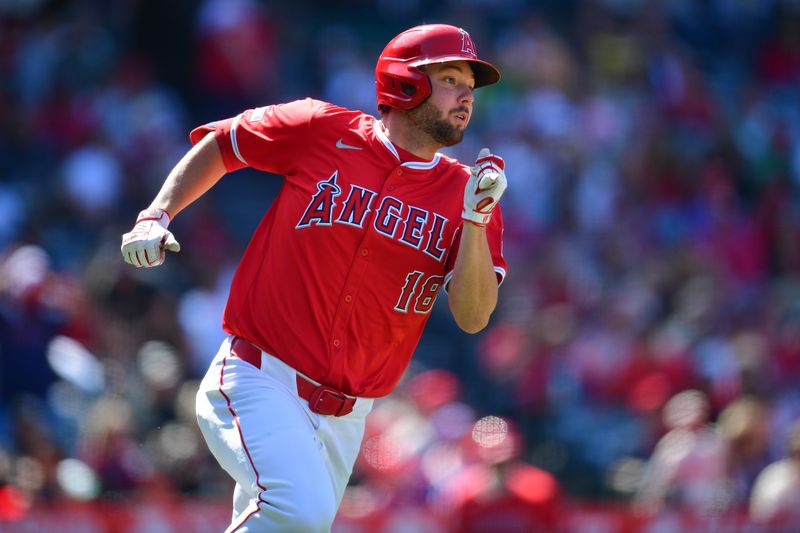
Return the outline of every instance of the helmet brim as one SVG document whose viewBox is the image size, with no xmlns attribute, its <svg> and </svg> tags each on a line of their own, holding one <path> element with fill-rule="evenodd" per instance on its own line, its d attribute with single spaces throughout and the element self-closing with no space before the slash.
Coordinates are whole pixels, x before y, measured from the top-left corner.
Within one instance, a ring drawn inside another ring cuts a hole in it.
<svg viewBox="0 0 800 533">
<path fill-rule="evenodd" d="M 410 63 L 409 66 L 417 67 L 432 64 L 460 61 L 465 61 L 471 65 L 475 79 L 475 88 L 491 85 L 497 83 L 501 77 L 499 70 L 491 64 L 485 61 L 474 59 L 467 59 L 462 56 L 443 56 L 445 57 L 428 58 Z"/>
</svg>

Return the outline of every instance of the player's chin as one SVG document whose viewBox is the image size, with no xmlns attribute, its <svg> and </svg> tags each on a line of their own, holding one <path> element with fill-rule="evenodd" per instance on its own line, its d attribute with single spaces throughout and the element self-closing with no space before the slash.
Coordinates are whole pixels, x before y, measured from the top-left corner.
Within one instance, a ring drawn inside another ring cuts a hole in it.
<svg viewBox="0 0 800 533">
<path fill-rule="evenodd" d="M 460 143 L 463 139 L 465 132 L 465 128 L 455 130 L 451 131 L 450 133 L 444 141 L 443 144 L 446 146 L 452 146 Z"/>
<path fill-rule="evenodd" d="M 443 146 L 451 146 L 460 143 L 464 136 L 465 132 L 465 127 L 458 127 L 451 121 L 442 120 L 428 124 L 429 128 L 426 130 L 436 142 Z"/>
<path fill-rule="evenodd" d="M 468 124 L 468 119 L 464 121 L 460 120 L 455 120 L 450 122 L 450 131 L 453 136 L 457 136 L 460 140 L 464 135 L 466 131 Z"/>
</svg>

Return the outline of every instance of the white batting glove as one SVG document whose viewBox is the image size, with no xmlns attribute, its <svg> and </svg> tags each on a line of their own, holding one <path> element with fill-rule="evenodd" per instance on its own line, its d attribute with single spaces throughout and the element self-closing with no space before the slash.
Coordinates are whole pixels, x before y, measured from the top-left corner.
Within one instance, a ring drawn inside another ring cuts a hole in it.
<svg viewBox="0 0 800 533">
<path fill-rule="evenodd" d="M 168 213 L 161 209 L 154 208 L 141 211 L 138 216 L 136 223 L 132 230 L 122 236 L 121 252 L 126 263 L 139 267 L 155 267 L 164 263 L 167 250 L 175 252 L 180 252 L 180 245 L 171 232 L 167 230 L 170 220 Z"/>
<path fill-rule="evenodd" d="M 479 153 L 475 165 L 471 169 L 471 175 L 466 185 L 464 196 L 464 207 L 462 213 L 462 218 L 480 226 L 486 226 L 489 222 L 493 211 L 507 187 L 507 182 L 504 170 L 505 165 L 502 158 L 492 154 L 488 148 L 483 148 Z"/>
</svg>

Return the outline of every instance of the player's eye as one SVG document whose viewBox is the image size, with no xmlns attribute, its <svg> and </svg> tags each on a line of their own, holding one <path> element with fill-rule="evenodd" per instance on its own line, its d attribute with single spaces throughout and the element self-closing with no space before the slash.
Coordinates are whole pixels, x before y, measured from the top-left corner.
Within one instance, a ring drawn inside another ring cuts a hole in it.
<svg viewBox="0 0 800 533">
<path fill-rule="evenodd" d="M 443 80 L 448 84 L 454 85 L 456 84 L 456 80 L 454 77 L 450 76 L 445 76 Z"/>
</svg>

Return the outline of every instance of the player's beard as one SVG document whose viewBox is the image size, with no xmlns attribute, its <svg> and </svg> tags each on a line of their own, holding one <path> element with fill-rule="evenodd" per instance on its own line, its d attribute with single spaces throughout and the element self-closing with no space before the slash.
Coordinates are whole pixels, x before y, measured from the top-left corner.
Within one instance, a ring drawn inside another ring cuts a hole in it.
<svg viewBox="0 0 800 533">
<path fill-rule="evenodd" d="M 429 99 L 416 108 L 410 111 L 409 115 L 412 122 L 420 130 L 429 136 L 437 143 L 443 146 L 452 146 L 461 142 L 465 132 L 465 128 L 459 128 L 451 124 L 450 120 L 441 118 L 441 111 L 432 104 Z"/>
</svg>

